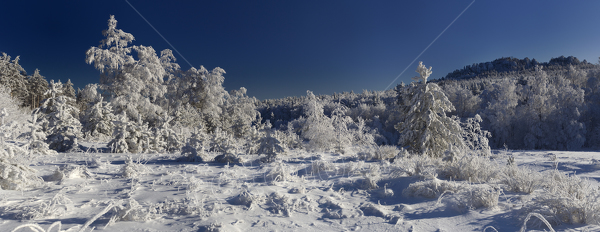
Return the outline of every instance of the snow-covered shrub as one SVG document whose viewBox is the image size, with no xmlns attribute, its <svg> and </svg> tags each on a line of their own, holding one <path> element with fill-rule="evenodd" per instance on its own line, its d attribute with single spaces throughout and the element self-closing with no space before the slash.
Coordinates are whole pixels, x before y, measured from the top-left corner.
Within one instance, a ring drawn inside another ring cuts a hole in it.
<svg viewBox="0 0 600 232">
<path fill-rule="evenodd" d="M 66 196 L 62 193 L 59 192 L 50 199 L 40 201 L 33 204 L 34 205 L 24 204 L 22 205 L 20 211 L 16 216 L 17 219 L 27 220 L 31 220 L 47 218 L 58 217 L 62 216 L 67 213 L 72 211 L 75 207 L 72 201 Z"/>
<path fill-rule="evenodd" d="M 283 194 L 276 192 L 274 192 L 267 198 L 267 202 L 269 206 L 269 211 L 270 211 L 274 214 L 286 216 L 287 217 L 291 217 L 293 212 L 300 206 L 298 199 L 292 199 L 285 194 Z"/>
<path fill-rule="evenodd" d="M 401 153 L 401 149 L 400 151 L 397 146 L 389 145 L 382 145 L 377 147 L 377 149 L 374 153 L 373 159 L 380 160 L 390 160 L 395 158 Z"/>
<path fill-rule="evenodd" d="M 0 146 L 0 189 L 9 190 L 23 190 L 29 187 L 38 185 L 43 181 L 38 177 L 35 170 L 26 165 L 25 157 L 26 151 L 19 147 L 3 142 Z"/>
<path fill-rule="evenodd" d="M 26 110 L 18 106 L 20 105 L 19 101 L 11 96 L 11 90 L 7 87 L 0 85 L 0 109 L 3 113 L 1 125 L 5 128 L 0 132 L 5 134 L 6 137 L 13 137 L 18 136 L 22 133 L 27 131 L 27 128 L 23 128 L 22 125 L 25 125 L 28 118 L 28 114 Z"/>
<path fill-rule="evenodd" d="M 233 205 L 243 205 L 245 206 L 249 209 L 251 209 L 253 204 L 255 205 L 264 202 L 264 197 L 260 195 L 257 195 L 253 194 L 246 190 L 243 190 L 241 193 L 236 196 L 229 199 L 228 202 Z"/>
<path fill-rule="evenodd" d="M 115 222 L 122 221 L 132 221 L 143 222 L 151 220 L 155 218 L 155 215 L 151 212 L 150 212 L 149 208 L 144 207 L 138 203 L 135 199 L 129 198 L 124 206 L 123 205 L 119 205 L 113 208 L 114 212 L 113 216 L 110 217 L 109 225 Z"/>
<path fill-rule="evenodd" d="M 130 122 L 125 112 L 118 117 L 118 119 L 115 124 L 114 138 L 107 145 L 113 153 L 140 153 L 154 151 L 156 151 L 152 149 L 158 146 L 155 144 L 151 144 L 153 140 L 151 142 L 151 132 L 146 123 L 145 124 L 139 116 L 137 121 Z"/>
<path fill-rule="evenodd" d="M 408 146 L 410 151 L 420 154 L 427 155 L 431 157 L 443 157 L 445 152 L 453 146 L 462 149 L 464 145 L 462 137 L 462 129 L 456 119 L 446 116 L 446 112 L 454 111 L 454 107 L 438 85 L 434 83 L 427 83 L 427 79 L 431 73 L 431 68 L 428 69 L 420 62 L 416 72 L 420 74 L 420 78 L 422 83 L 418 84 L 411 83 L 411 86 L 403 88 L 400 98 L 403 99 L 401 110 L 401 120 L 395 127 L 400 134 L 399 144 L 403 146 Z"/>
<path fill-rule="evenodd" d="M 439 168 L 444 166 L 443 161 L 436 159 L 431 158 L 427 156 L 414 156 L 401 159 L 396 159 L 394 163 L 393 163 L 397 170 L 394 171 L 395 175 L 402 176 L 402 175 L 415 176 L 419 176 L 423 178 L 432 178 L 438 176 Z"/>
<path fill-rule="evenodd" d="M 360 182 L 360 184 L 359 188 L 368 190 L 380 188 L 379 187 L 377 183 L 382 177 L 381 174 L 380 166 L 378 165 L 370 165 L 368 169 L 366 170 L 361 171 L 363 178 Z"/>
<path fill-rule="evenodd" d="M 214 157 L 214 162 L 228 164 L 239 164 L 243 163 L 243 161 L 241 157 L 232 153 L 223 153 L 225 154 L 218 155 Z"/>
<path fill-rule="evenodd" d="M 201 131 L 197 133 L 192 133 L 191 137 L 188 140 L 185 146 L 180 150 L 184 160 L 191 162 L 206 162 L 207 158 L 205 154 L 205 150 L 208 145 L 207 140 L 207 135 Z"/>
<path fill-rule="evenodd" d="M 502 181 L 506 186 L 508 191 L 519 192 L 527 193 L 528 194 L 542 187 L 543 181 L 543 176 L 540 172 L 533 171 L 527 168 L 518 167 L 517 165 L 507 165 L 504 169 L 502 173 L 503 174 Z"/>
<path fill-rule="evenodd" d="M 232 135 L 224 131 L 219 128 L 218 127 L 215 131 L 210 134 L 209 135 L 209 151 L 221 153 L 232 153 L 236 152 L 239 146 L 239 145 L 235 139 Z"/>
<path fill-rule="evenodd" d="M 389 213 L 382 205 L 370 203 L 365 203 L 359 207 L 365 216 L 388 217 L 387 216 Z"/>
<path fill-rule="evenodd" d="M 309 141 L 307 149 L 311 150 L 324 151 L 329 151 L 336 143 L 336 138 L 335 129 L 330 118 L 324 114 L 323 106 L 312 92 L 307 91 L 307 97 L 304 108 L 306 117 L 302 127 L 302 137 Z"/>
<path fill-rule="evenodd" d="M 581 223 L 590 224 L 600 224 L 600 190 L 593 187 L 590 181 L 575 175 L 568 176 L 556 170 L 543 173 L 544 177 L 544 185 L 546 192 L 532 199 L 534 203 L 524 207 L 525 212 L 536 212 L 545 216 L 549 221 L 557 223 L 564 223 L 577 224 Z"/>
<path fill-rule="evenodd" d="M 148 170 L 147 167 L 143 165 L 140 161 L 133 161 L 133 160 L 129 155 L 126 160 L 124 165 L 121 170 L 121 175 L 125 178 L 139 178 L 141 174 L 142 175 L 149 171 Z"/>
<path fill-rule="evenodd" d="M 319 159 L 311 162 L 310 168 L 310 172 L 313 174 L 319 174 L 323 172 L 327 172 L 336 170 L 336 166 L 327 160 Z"/>
<path fill-rule="evenodd" d="M 457 193 L 463 186 L 454 182 L 444 180 L 440 180 L 434 177 L 434 179 L 412 183 L 402 192 L 403 195 L 409 197 L 416 197 L 435 198 L 446 192 Z"/>
<path fill-rule="evenodd" d="M 491 137 L 491 133 L 485 130 L 481 129 L 480 124 L 482 122 L 482 118 L 477 114 L 472 118 L 468 118 L 465 123 L 462 123 L 463 131 L 463 137 L 466 147 L 470 149 L 476 153 L 476 154 L 486 156 L 491 154 L 491 149 L 489 145 L 489 141 L 488 138 Z"/>
<path fill-rule="evenodd" d="M 267 165 L 268 170 L 264 175 L 265 181 L 267 181 L 273 184 L 276 182 L 286 182 L 294 179 L 298 176 L 292 175 L 296 172 L 290 170 L 290 166 L 280 160 L 275 162 L 269 163 L 268 167 Z"/>
<path fill-rule="evenodd" d="M 498 164 L 493 162 L 488 158 L 475 155 L 463 155 L 458 157 L 453 161 L 446 164 L 443 171 L 445 176 L 454 179 L 460 180 L 464 180 L 475 183 L 486 183 L 500 175 L 502 170 L 498 166 Z"/>
<path fill-rule="evenodd" d="M 461 194 L 464 198 L 467 207 L 471 209 L 476 209 L 484 207 L 487 208 L 492 208 L 497 207 L 501 190 L 495 189 L 488 185 L 469 185 L 466 189 L 461 192 Z"/>
<path fill-rule="evenodd" d="M 67 165 L 62 165 L 54 171 L 54 173 L 49 177 L 45 180 L 52 181 L 61 181 L 66 179 L 85 178 L 90 178 L 94 175 L 88 170 L 86 166 L 69 164 L 65 164 Z"/>
</svg>

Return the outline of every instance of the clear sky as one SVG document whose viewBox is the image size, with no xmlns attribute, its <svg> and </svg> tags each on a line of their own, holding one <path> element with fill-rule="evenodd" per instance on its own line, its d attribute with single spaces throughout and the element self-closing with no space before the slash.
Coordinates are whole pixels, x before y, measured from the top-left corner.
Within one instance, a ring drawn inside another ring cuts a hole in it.
<svg viewBox="0 0 600 232">
<path fill-rule="evenodd" d="M 195 68 L 203 65 L 208 69 L 220 67 L 226 70 L 224 87 L 229 90 L 247 87 L 249 95 L 262 99 L 304 95 L 308 89 L 318 94 L 331 94 L 335 92 L 371 90 L 384 90 L 473 0 L 387 1 L 318 0 L 288 1 L 162 1 L 128 0 Z M 546 62 L 553 57 L 572 55 L 596 64 L 600 55 L 600 1 L 591 0 L 573 1 L 522 0 L 512 1 L 477 0 L 454 23 L 396 82 L 409 82 L 419 61 L 433 67 L 432 78 L 439 78 L 454 70 L 470 64 L 489 61 L 502 57 L 531 58 Z M 20 63 L 30 75 L 37 68 L 49 79 L 72 80 L 76 87 L 99 82 L 99 72 L 85 62 L 85 52 L 92 46 L 98 46 L 110 15 L 114 15 L 118 22 L 117 27 L 135 36 L 134 45 L 152 46 L 155 50 L 172 49 L 134 10 L 125 0 L 85 1 L 19 1 L 3 1 L 1 8 L 2 18 L 0 22 L 0 50 L 14 57 L 21 55 Z M 175 53 L 178 62 L 184 70 L 191 68 L 181 56 Z"/>
</svg>

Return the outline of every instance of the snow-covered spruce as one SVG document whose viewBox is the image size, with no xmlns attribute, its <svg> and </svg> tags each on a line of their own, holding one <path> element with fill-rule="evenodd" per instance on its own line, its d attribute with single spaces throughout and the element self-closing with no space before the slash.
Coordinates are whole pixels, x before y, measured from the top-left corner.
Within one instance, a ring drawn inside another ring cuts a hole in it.
<svg viewBox="0 0 600 232">
<path fill-rule="evenodd" d="M 446 116 L 446 112 L 454 111 L 454 107 L 442 90 L 436 83 L 427 83 L 427 79 L 431 74 L 431 67 L 428 69 L 420 62 L 416 72 L 420 74 L 417 78 L 421 80 L 420 84 L 411 83 L 411 85 L 402 89 L 402 96 L 401 120 L 395 127 L 400 134 L 399 144 L 403 146 L 408 146 L 412 152 L 435 157 L 443 157 L 445 152 L 453 146 L 461 149 L 465 146 L 461 137 L 462 130 L 456 119 Z"/>
<path fill-rule="evenodd" d="M 82 137 L 81 132 L 81 124 L 77 117 L 80 111 L 68 102 L 75 101 L 75 100 L 66 96 L 56 96 L 62 94 L 63 85 L 60 81 L 56 83 L 52 80 L 48 92 L 52 97 L 44 101 L 42 105 L 37 109 L 35 113 L 38 114 L 38 121 L 42 126 L 47 135 L 47 143 L 49 144 L 49 148 L 59 152 L 63 152 L 73 148 L 77 144 L 74 144 L 75 138 Z"/>
</svg>

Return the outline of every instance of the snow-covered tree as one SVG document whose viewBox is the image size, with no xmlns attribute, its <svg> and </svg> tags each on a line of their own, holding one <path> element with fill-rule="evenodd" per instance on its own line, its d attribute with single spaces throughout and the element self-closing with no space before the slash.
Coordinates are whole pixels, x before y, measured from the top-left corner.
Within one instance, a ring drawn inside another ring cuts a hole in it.
<svg viewBox="0 0 600 232">
<path fill-rule="evenodd" d="M 331 122 L 333 126 L 334 130 L 334 142 L 333 147 L 336 152 L 343 154 L 345 153 L 347 148 L 351 146 L 354 139 L 354 133 L 357 133 L 350 128 L 349 128 L 353 123 L 352 119 L 348 116 L 346 116 L 344 110 L 340 108 L 336 108 L 332 113 L 331 118 Z"/>
<path fill-rule="evenodd" d="M 134 39 L 133 35 L 116 28 L 117 22 L 112 15 L 108 22 L 108 29 L 102 32 L 107 39 L 102 40 L 99 47 L 92 47 L 87 52 L 86 62 L 95 66 L 98 70 L 102 72 L 100 82 L 101 86 L 109 96 L 116 114 L 126 111 L 128 116 L 134 120 L 141 116 L 143 120 L 153 126 L 159 123 L 159 117 L 168 103 L 165 97 L 167 87 L 164 83 L 174 69 L 178 69 L 177 65 L 171 62 L 175 58 L 169 50 L 161 52 L 161 57 L 157 56 L 156 52 L 151 46 L 128 46 Z M 131 55 L 132 51 L 136 52 L 137 60 Z"/>
<path fill-rule="evenodd" d="M 463 136 L 464 142 L 466 147 L 472 150 L 478 154 L 486 156 L 491 154 L 491 149 L 489 145 L 489 141 L 488 139 L 492 135 L 488 131 L 481 129 L 480 124 L 483 120 L 477 113 L 473 118 L 468 118 L 465 123 L 462 123 L 463 131 Z"/>
<path fill-rule="evenodd" d="M 123 112 L 118 118 L 115 123 L 115 129 L 114 133 L 113 138 L 107 145 L 111 150 L 112 153 L 129 153 L 129 148 L 127 140 L 130 136 L 128 131 L 128 127 L 131 127 L 131 122 L 130 124 L 127 115 L 126 117 L 126 112 Z"/>
<path fill-rule="evenodd" d="M 232 90 L 227 99 L 223 107 L 223 111 L 221 119 L 224 131 L 225 130 L 231 133 L 237 138 L 248 137 L 251 132 L 253 123 L 256 123 L 260 116 L 260 113 L 256 109 L 256 105 L 257 99 L 248 97 L 246 94 L 246 90 L 243 86 L 238 90 Z"/>
<path fill-rule="evenodd" d="M 99 97 L 101 98 L 95 103 L 88 107 L 82 116 L 82 121 L 83 127 L 82 131 L 84 135 L 87 139 L 97 139 L 100 141 L 107 141 L 112 138 L 114 130 L 114 124 L 115 116 L 112 112 L 112 107 L 110 103 L 103 101 L 103 97 Z"/>
<path fill-rule="evenodd" d="M 151 147 L 157 152 L 163 152 L 165 151 L 172 152 L 180 150 L 184 143 L 183 136 L 179 133 L 174 130 L 169 124 L 173 118 L 165 114 L 162 118 L 160 125 L 154 129 L 154 135 L 151 140 Z"/>
<path fill-rule="evenodd" d="M 49 145 L 46 143 L 47 137 L 46 133 L 44 132 L 43 128 L 37 120 L 38 114 L 34 113 L 33 112 L 32 117 L 28 122 L 30 131 L 21 135 L 20 137 L 28 138 L 29 142 L 28 147 L 29 151 L 33 154 L 40 154 L 49 155 L 56 154 L 56 151 L 49 149 Z"/>
<path fill-rule="evenodd" d="M 62 83 L 51 81 L 51 84 L 48 93 L 52 97 L 44 101 L 38 110 L 36 110 L 36 114 L 38 114 L 38 121 L 44 129 L 44 131 L 47 135 L 47 141 L 51 149 L 62 152 L 72 149 L 75 144 L 76 146 L 75 140 L 77 137 L 81 137 L 81 124 L 78 118 L 74 117 L 79 115 L 79 110 L 68 103 L 75 100 L 64 96 L 60 96 L 62 92 Z"/>
<path fill-rule="evenodd" d="M 516 91 L 517 87 L 516 79 L 503 79 L 497 83 L 491 84 L 483 95 L 489 95 L 488 99 L 483 100 L 488 102 L 486 108 L 482 113 L 483 124 L 492 133 L 491 142 L 492 146 L 499 147 L 506 145 L 510 147 L 517 147 L 519 146 L 515 143 L 517 135 L 515 133 L 516 129 L 515 118 L 519 99 Z"/>
<path fill-rule="evenodd" d="M 181 149 L 181 153 L 186 161 L 195 162 L 207 162 L 206 157 L 204 152 L 208 149 L 208 136 L 204 132 L 203 128 L 197 128 L 200 129 L 193 133 L 187 141 L 185 146 Z"/>
<path fill-rule="evenodd" d="M 437 84 L 433 83 L 427 83 L 427 79 L 431 73 L 431 67 L 428 69 L 420 62 L 416 72 L 420 74 L 421 83 L 412 85 L 404 93 L 402 97 L 405 112 L 400 112 L 402 116 L 401 122 L 396 125 L 396 129 L 400 132 L 400 144 L 407 147 L 413 152 L 434 157 L 442 157 L 446 150 L 452 149 L 453 147 L 461 149 L 465 146 L 461 137 L 462 130 L 457 120 L 446 116 L 446 113 L 454 110 L 454 107 Z"/>
<path fill-rule="evenodd" d="M 270 162 L 274 161 L 277 157 L 277 155 L 282 153 L 286 150 L 280 145 L 280 141 L 276 138 L 272 136 L 273 132 L 269 123 L 264 129 L 265 130 L 264 137 L 260 138 L 258 142 L 259 144 L 257 151 L 258 154 L 265 155 L 261 160 L 264 162 Z"/>
<path fill-rule="evenodd" d="M 323 106 L 311 91 L 307 91 L 307 98 L 304 107 L 306 119 L 305 120 L 302 127 L 302 137 L 309 141 L 309 148 L 313 150 L 320 150 L 327 151 L 331 149 L 335 143 L 335 137 L 336 139 L 334 128 L 331 119 L 324 114 Z"/>
<path fill-rule="evenodd" d="M 25 102 L 26 98 L 28 95 L 28 87 L 27 89 L 28 82 L 25 75 L 25 70 L 20 66 L 19 61 L 19 55 L 13 61 L 6 53 L 2 53 L 2 56 L 0 56 L 0 85 L 7 87 L 11 90 L 11 97 L 17 99 L 22 103 Z"/>
<path fill-rule="evenodd" d="M 27 114 L 25 110 L 19 107 L 20 103 L 17 99 L 11 97 L 11 93 L 10 89 L 4 86 L 0 85 L 0 108 L 7 112 L 4 117 L 4 121 L 1 125 L 8 124 L 25 124 L 27 119 Z"/>
<path fill-rule="evenodd" d="M 33 75 L 29 77 L 29 81 L 28 87 L 29 97 L 27 97 L 27 101 L 29 106 L 32 108 L 38 108 L 41 104 L 41 103 L 45 98 L 45 94 L 48 89 L 49 84 L 45 77 L 39 74 L 39 70 L 37 69 L 36 69 Z"/>
</svg>

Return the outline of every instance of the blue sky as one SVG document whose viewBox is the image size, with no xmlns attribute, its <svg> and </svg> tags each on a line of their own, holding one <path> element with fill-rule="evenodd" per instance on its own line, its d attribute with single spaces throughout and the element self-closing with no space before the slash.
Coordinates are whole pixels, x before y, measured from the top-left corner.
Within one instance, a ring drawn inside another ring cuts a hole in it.
<svg viewBox="0 0 600 232">
<path fill-rule="evenodd" d="M 229 90 L 247 87 L 249 95 L 262 99 L 304 95 L 308 89 L 318 94 L 331 94 L 335 92 L 371 90 L 384 90 L 473 0 L 441 1 L 222 1 L 156 1 L 128 0 L 195 68 L 203 65 L 209 69 L 220 67 L 226 70 L 225 87 Z M 543 61 L 563 55 L 571 55 L 597 64 L 600 53 L 600 1 L 492 1 L 478 0 L 414 63 L 396 82 L 409 82 L 419 61 L 433 67 L 432 78 L 439 78 L 454 70 L 473 63 L 490 61 L 501 57 L 532 58 Z M 4 2 L 2 8 L 0 50 L 14 57 L 21 55 L 21 64 L 30 75 L 37 68 L 49 79 L 71 80 L 78 88 L 99 81 L 99 72 L 85 62 L 85 51 L 103 39 L 101 31 L 106 29 L 109 15 L 115 15 L 119 28 L 134 35 L 136 45 L 152 46 L 157 51 L 171 48 L 124 0 L 90 1 L 23 1 Z M 175 54 L 183 70 L 190 67 L 179 54 Z"/>
</svg>

